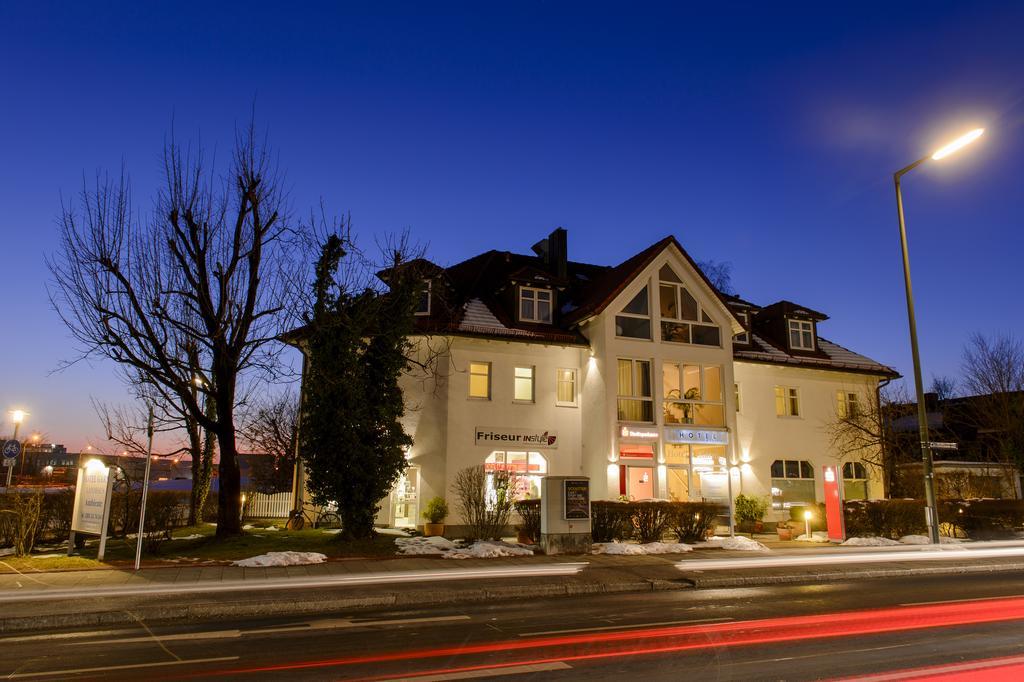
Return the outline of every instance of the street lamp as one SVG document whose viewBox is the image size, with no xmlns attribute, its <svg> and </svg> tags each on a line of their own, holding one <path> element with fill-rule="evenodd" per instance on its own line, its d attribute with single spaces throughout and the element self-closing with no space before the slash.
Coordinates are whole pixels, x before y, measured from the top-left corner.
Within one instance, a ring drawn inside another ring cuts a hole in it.
<svg viewBox="0 0 1024 682">
<path fill-rule="evenodd" d="M 901 187 L 901 177 L 910 171 L 929 160 L 940 160 L 962 148 L 980 137 L 985 129 L 979 128 L 965 134 L 934 152 L 895 172 L 894 176 L 903 264 L 916 397 L 917 402 L 921 453 L 926 501 L 926 518 L 932 544 L 939 544 L 939 532 L 933 475 L 933 463 L 929 436 L 920 362 L 912 286 Z"/>
<path fill-rule="evenodd" d="M 19 409 L 10 412 L 12 420 L 14 425 L 13 440 L 17 442 L 19 428 L 27 413 Z M 14 461 L 10 461 L 7 469 L 6 488 L 9 489 L 11 485 L 14 465 Z M 23 458 L 23 447 L 21 453 Z"/>
</svg>

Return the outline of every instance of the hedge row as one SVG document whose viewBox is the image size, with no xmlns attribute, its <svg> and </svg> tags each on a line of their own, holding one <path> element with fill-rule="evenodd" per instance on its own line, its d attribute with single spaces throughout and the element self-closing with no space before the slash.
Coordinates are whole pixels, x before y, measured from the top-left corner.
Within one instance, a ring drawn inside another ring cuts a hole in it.
<svg viewBox="0 0 1024 682">
<path fill-rule="evenodd" d="M 983 499 L 979 500 L 946 500 L 940 502 L 938 511 L 941 532 L 946 535 L 976 539 L 989 539 L 1003 537 L 1011 537 L 1024 526 L 1024 500 Z M 897 539 L 907 535 L 927 533 L 924 501 L 909 499 L 889 499 L 891 500 L 847 501 L 844 511 L 847 536 L 876 536 Z"/>
<path fill-rule="evenodd" d="M 681 542 L 703 541 L 716 525 L 716 517 L 723 510 L 719 505 L 701 502 L 639 502 L 593 501 L 591 505 L 592 536 L 593 542 L 607 542 L 630 539 L 643 543 L 659 541 L 668 533 Z"/>
</svg>

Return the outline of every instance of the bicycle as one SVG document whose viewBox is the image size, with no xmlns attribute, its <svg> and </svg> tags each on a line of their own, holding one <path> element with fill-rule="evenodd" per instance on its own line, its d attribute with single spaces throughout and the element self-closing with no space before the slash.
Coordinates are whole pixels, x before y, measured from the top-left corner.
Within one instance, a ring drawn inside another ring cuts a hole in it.
<svg viewBox="0 0 1024 682">
<path fill-rule="evenodd" d="M 285 526 L 286 530 L 298 531 L 303 529 L 308 522 L 314 528 L 336 529 L 341 528 L 341 518 L 334 510 L 337 506 L 333 504 L 323 507 L 318 507 L 302 501 L 301 507 L 291 511 Z"/>
</svg>

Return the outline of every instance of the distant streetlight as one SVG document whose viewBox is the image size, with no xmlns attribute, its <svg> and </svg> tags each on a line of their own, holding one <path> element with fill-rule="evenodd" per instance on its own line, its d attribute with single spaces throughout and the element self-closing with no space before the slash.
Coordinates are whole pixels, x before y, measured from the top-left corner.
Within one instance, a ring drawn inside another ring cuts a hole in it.
<svg viewBox="0 0 1024 682">
<path fill-rule="evenodd" d="M 947 144 L 928 156 L 922 158 L 898 171 L 894 175 L 907 304 L 920 437 L 920 442 L 926 501 L 926 517 L 932 544 L 939 544 L 939 530 L 934 486 L 933 463 L 928 426 L 919 353 L 914 304 L 901 187 L 901 177 L 910 171 L 929 160 L 941 160 L 979 138 L 984 132 L 984 128 L 977 128 L 967 133 Z"/>
<path fill-rule="evenodd" d="M 19 409 L 10 412 L 14 427 L 13 436 L 13 440 L 17 442 L 18 436 L 19 428 L 24 419 L 29 414 L 24 411 Z M 14 464 L 12 460 L 7 468 L 6 487 L 8 490 L 11 486 Z M 22 469 L 23 467 L 24 448 L 22 447 L 20 453 L 22 457 Z"/>
</svg>

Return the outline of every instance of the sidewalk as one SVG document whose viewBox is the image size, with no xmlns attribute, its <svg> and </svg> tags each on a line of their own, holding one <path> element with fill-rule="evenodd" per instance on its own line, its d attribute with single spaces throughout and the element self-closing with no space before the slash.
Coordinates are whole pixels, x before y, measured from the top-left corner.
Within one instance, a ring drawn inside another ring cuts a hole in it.
<svg viewBox="0 0 1024 682">
<path fill-rule="evenodd" d="M 1024 570 L 1024 543 L 975 543 L 1006 548 L 1017 556 L 971 556 L 971 549 L 942 551 L 940 561 L 913 561 L 913 555 L 938 550 L 919 546 L 900 547 L 894 555 L 889 548 L 794 547 L 792 543 L 779 543 L 771 553 L 700 549 L 685 554 L 625 556 L 598 555 L 455 560 L 420 557 L 385 559 L 343 559 L 315 565 L 269 568 L 245 568 L 229 566 L 193 566 L 146 568 L 138 572 L 117 569 L 0 575 L 0 632 L 121 624 L 142 620 L 154 621 L 244 618 L 278 615 L 306 615 L 359 609 L 595 594 L 816 582 L 899 576 Z M 854 563 L 838 565 L 751 566 L 760 560 L 811 557 L 827 563 L 829 557 L 845 556 Z"/>
</svg>

